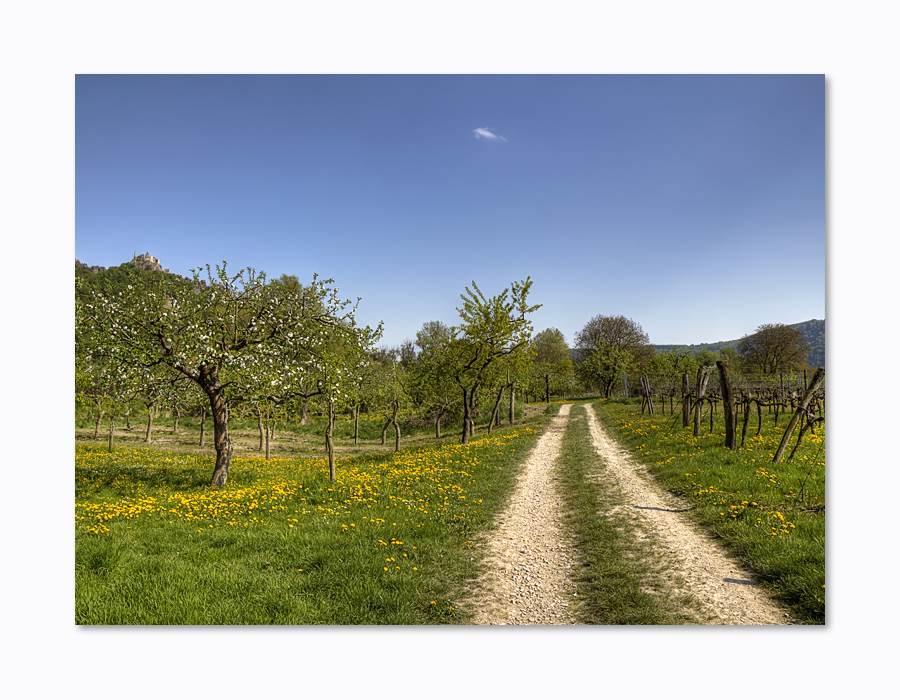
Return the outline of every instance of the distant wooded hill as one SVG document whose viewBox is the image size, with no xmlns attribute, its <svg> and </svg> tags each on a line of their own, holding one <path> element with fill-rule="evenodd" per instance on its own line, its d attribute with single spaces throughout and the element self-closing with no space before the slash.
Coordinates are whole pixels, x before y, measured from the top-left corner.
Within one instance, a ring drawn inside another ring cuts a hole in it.
<svg viewBox="0 0 900 700">
<path fill-rule="evenodd" d="M 825 320 L 810 320 L 805 322 L 790 325 L 789 327 L 799 329 L 810 346 L 810 354 L 807 363 L 812 367 L 825 367 Z M 665 352 L 679 348 L 684 348 L 695 355 L 703 350 L 708 350 L 712 352 L 718 352 L 725 348 L 737 348 L 740 339 L 712 343 L 685 345 L 656 345 L 652 346 L 659 352 Z"/>
</svg>

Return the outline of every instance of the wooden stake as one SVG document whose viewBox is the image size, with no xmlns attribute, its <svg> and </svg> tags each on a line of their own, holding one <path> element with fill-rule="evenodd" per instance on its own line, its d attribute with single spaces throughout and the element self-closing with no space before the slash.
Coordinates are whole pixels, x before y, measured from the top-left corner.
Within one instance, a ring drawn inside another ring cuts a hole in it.
<svg viewBox="0 0 900 700">
<path fill-rule="evenodd" d="M 773 463 L 779 463 L 782 458 L 794 431 L 801 418 L 805 413 L 807 407 L 824 379 L 825 372 L 824 368 L 818 367 L 800 404 L 796 409 L 783 436 L 780 444 L 773 459 Z"/>
</svg>

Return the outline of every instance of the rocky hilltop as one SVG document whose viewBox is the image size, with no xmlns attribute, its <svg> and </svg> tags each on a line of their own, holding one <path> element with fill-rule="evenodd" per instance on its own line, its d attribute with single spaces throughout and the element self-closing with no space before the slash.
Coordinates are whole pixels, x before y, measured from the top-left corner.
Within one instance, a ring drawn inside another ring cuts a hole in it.
<svg viewBox="0 0 900 700">
<path fill-rule="evenodd" d="M 138 269 L 149 271 L 158 271 L 171 274 L 169 269 L 164 269 L 158 259 L 147 252 L 139 255 L 134 251 L 132 260 L 128 264 Z M 75 259 L 75 268 L 89 269 L 92 272 L 97 273 L 106 271 L 106 268 L 101 266 L 90 266 Z"/>
</svg>

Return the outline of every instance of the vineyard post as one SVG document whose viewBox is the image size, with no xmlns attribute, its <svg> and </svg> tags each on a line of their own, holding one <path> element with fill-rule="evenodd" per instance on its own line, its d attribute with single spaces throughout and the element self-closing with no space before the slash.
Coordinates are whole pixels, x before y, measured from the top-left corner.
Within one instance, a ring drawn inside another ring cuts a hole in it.
<svg viewBox="0 0 900 700">
<path fill-rule="evenodd" d="M 736 446 L 736 418 L 734 402 L 734 396 L 730 380 L 728 363 L 719 359 L 716 363 L 718 369 L 722 394 L 723 408 L 725 424 L 725 448 L 734 450 Z"/>
<path fill-rule="evenodd" d="M 703 372 L 703 368 L 698 368 L 697 372 L 695 401 L 693 427 L 693 437 L 699 437 L 699 425 L 701 406 L 701 391 Z"/>
<path fill-rule="evenodd" d="M 694 416 L 693 431 L 694 437 L 699 437 L 700 422 L 702 403 L 702 397 L 705 392 L 707 383 L 709 378 L 709 372 L 707 368 L 698 368 L 696 392 L 697 392 L 696 399 Z"/>
<path fill-rule="evenodd" d="M 819 367 L 813 376 L 812 380 L 803 397 L 800 404 L 796 409 L 783 436 L 780 444 L 773 459 L 773 463 L 779 463 L 781 460 L 793 433 L 801 417 L 805 414 L 807 407 L 824 379 L 825 372 L 824 368 Z"/>
<path fill-rule="evenodd" d="M 642 416 L 644 411 L 644 405 L 646 405 L 650 415 L 653 415 L 653 407 L 651 395 L 651 389 L 649 377 L 641 376 L 640 381 L 645 399 L 642 402 Z"/>
</svg>

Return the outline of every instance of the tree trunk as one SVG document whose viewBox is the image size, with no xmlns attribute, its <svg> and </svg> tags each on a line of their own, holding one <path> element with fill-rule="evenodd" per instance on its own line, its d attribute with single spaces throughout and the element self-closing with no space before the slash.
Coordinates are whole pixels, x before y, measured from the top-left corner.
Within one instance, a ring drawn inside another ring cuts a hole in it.
<svg viewBox="0 0 900 700">
<path fill-rule="evenodd" d="M 505 392 L 506 386 L 502 386 L 499 392 L 493 408 L 489 424 L 488 431 L 490 433 L 495 423 L 496 423 L 499 428 L 499 422 L 500 406 L 504 392 Z"/>
<path fill-rule="evenodd" d="M 354 444 L 357 445 L 359 444 L 359 404 L 355 404 L 353 408 L 354 432 Z"/>
<path fill-rule="evenodd" d="M 463 417 L 462 445 L 468 443 L 471 409 L 469 401 L 469 392 L 463 387 L 463 408 L 464 412 Z"/>
<path fill-rule="evenodd" d="M 549 405 L 550 401 L 550 375 L 546 373 L 545 378 L 545 389 L 546 401 Z"/>
<path fill-rule="evenodd" d="M 334 402 L 331 398 L 328 401 L 328 418 L 326 432 L 326 447 L 328 455 L 330 479 L 333 484 L 336 480 L 336 469 L 333 436 L 333 432 L 335 419 Z"/>
<path fill-rule="evenodd" d="M 720 383 L 722 394 L 724 421 L 725 419 L 725 448 L 732 450 L 736 449 L 736 416 L 734 402 L 734 396 L 730 379 L 728 363 L 720 360 L 716 362 L 719 373 Z"/>
<path fill-rule="evenodd" d="M 441 438 L 441 420 L 442 416 L 446 409 L 441 409 L 437 414 L 435 420 L 435 436 L 438 440 Z"/>
<path fill-rule="evenodd" d="M 258 408 L 256 409 L 258 420 L 259 444 L 258 450 L 263 451 L 265 444 L 265 437 L 262 415 L 262 411 Z"/>
<path fill-rule="evenodd" d="M 221 488 L 226 485 L 229 473 L 233 449 L 228 430 L 229 412 L 227 401 L 219 384 L 217 370 L 204 368 L 201 372 L 201 386 L 209 399 L 214 428 L 214 444 L 216 452 L 216 459 L 213 473 L 210 484 L 210 488 Z"/>
<path fill-rule="evenodd" d="M 515 381 L 510 382 L 510 392 L 509 415 L 509 424 L 511 427 L 514 423 L 515 403 Z"/>
<path fill-rule="evenodd" d="M 178 424 L 180 416 L 180 410 L 176 405 L 173 410 L 174 414 L 173 427 L 173 434 L 177 434 L 178 430 Z"/>
<path fill-rule="evenodd" d="M 210 486 L 214 488 L 221 488 L 226 485 L 230 467 L 230 461 L 233 453 L 233 449 L 228 430 L 228 410 L 224 397 L 218 396 L 211 400 L 212 415 L 214 426 L 214 443 L 216 451 L 216 460 Z"/>
<path fill-rule="evenodd" d="M 386 436 L 388 427 L 391 425 L 391 420 L 392 419 L 388 418 L 383 426 L 382 433 L 381 444 L 386 446 Z"/>
<path fill-rule="evenodd" d="M 398 452 L 400 447 L 401 430 L 398 418 L 399 408 L 399 401 L 394 400 L 393 405 L 392 423 L 395 431 L 395 452 Z"/>
<path fill-rule="evenodd" d="M 270 459 L 270 442 L 271 436 L 270 427 L 266 424 L 265 431 L 265 459 L 268 460 Z"/>
<path fill-rule="evenodd" d="M 98 439 L 99 435 L 99 427 L 101 423 L 103 415 L 103 411 L 98 408 L 98 412 L 96 421 L 95 426 L 94 439 Z"/>
<path fill-rule="evenodd" d="M 310 421 L 308 413 L 309 406 L 309 402 L 307 400 L 301 404 L 301 412 L 300 425 L 308 425 Z"/>
<path fill-rule="evenodd" d="M 682 373 L 682 416 L 683 428 L 689 427 L 690 423 L 688 377 L 687 373 Z"/>
<path fill-rule="evenodd" d="M 109 426 L 108 445 L 108 449 L 110 452 L 114 451 L 114 422 L 113 417 L 114 416 L 110 415 Z"/>
<path fill-rule="evenodd" d="M 205 431 L 206 411 L 204 406 L 201 409 L 200 440 L 199 441 L 199 446 L 203 447 L 204 443 Z"/>
<path fill-rule="evenodd" d="M 780 462 L 796 426 L 800 419 L 805 413 L 808 405 L 824 379 L 825 369 L 820 367 L 816 370 L 801 402 L 795 411 L 783 436 L 780 444 L 773 459 L 773 463 Z"/>
<path fill-rule="evenodd" d="M 152 409 L 148 409 L 148 418 L 145 436 L 144 442 L 148 443 L 152 443 L 151 435 L 153 419 L 153 413 Z"/>
</svg>

